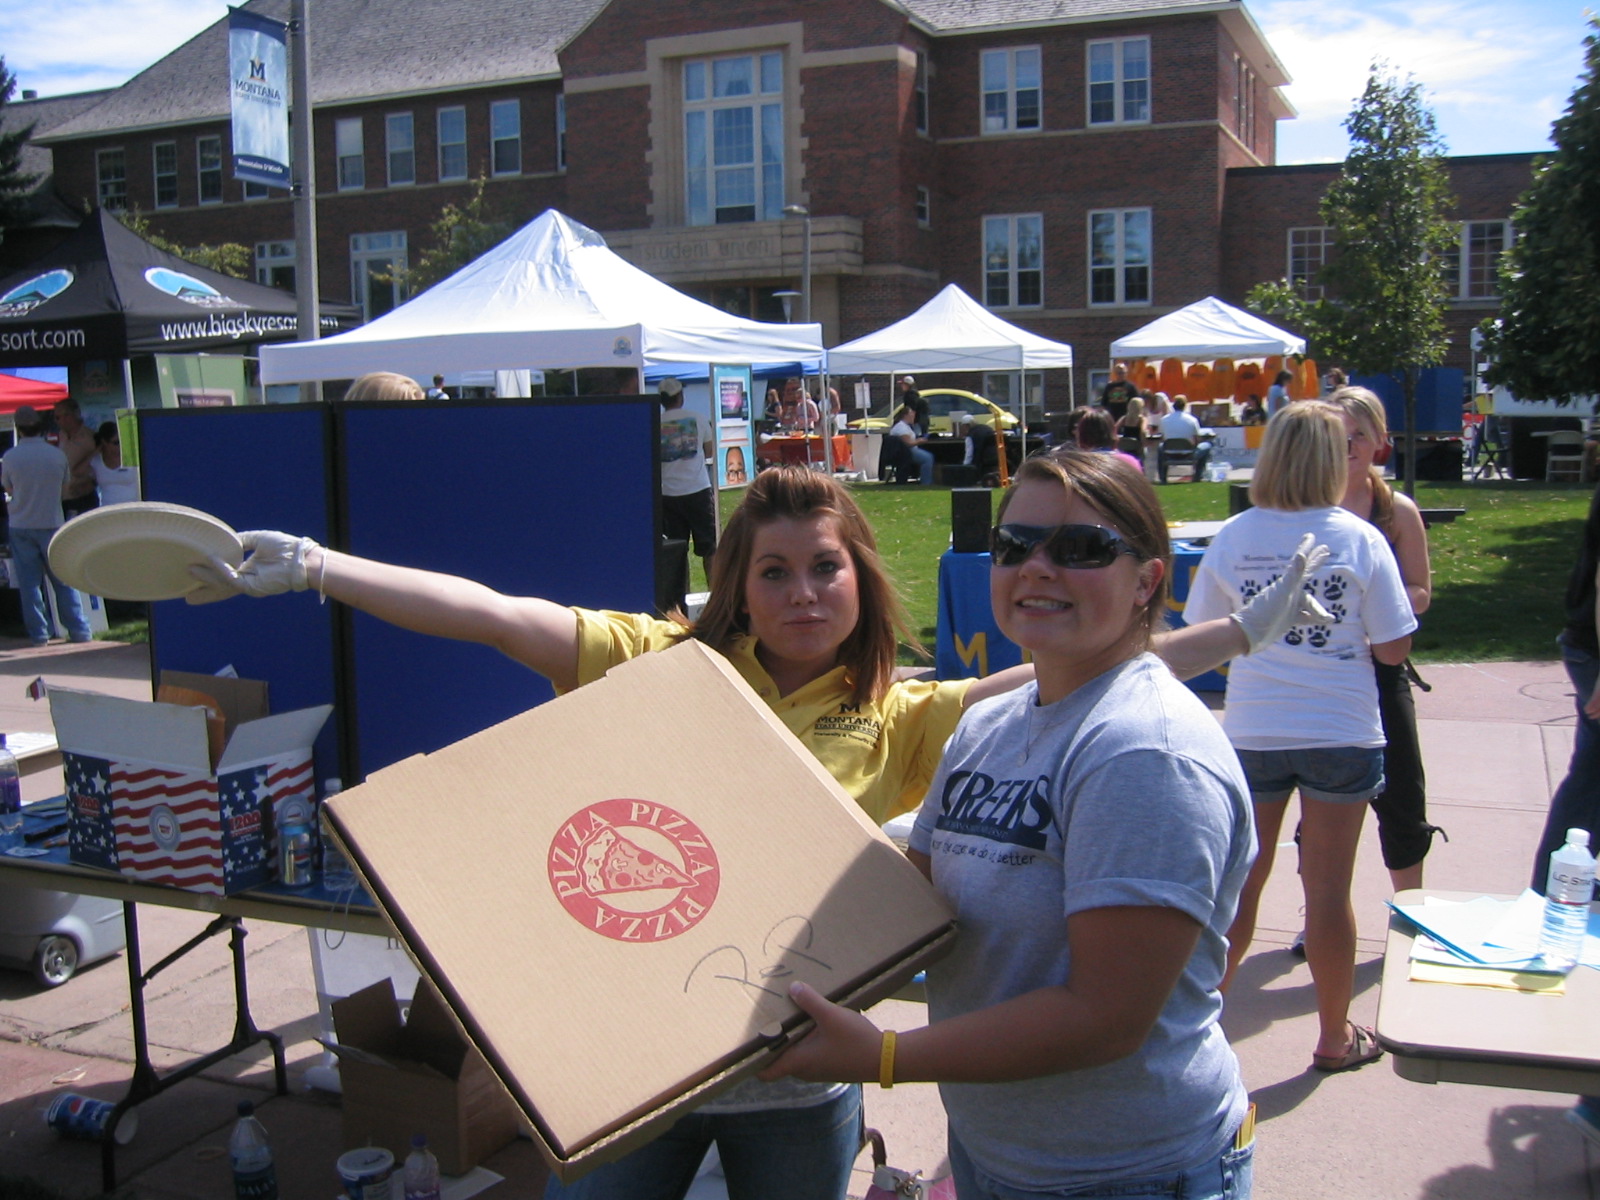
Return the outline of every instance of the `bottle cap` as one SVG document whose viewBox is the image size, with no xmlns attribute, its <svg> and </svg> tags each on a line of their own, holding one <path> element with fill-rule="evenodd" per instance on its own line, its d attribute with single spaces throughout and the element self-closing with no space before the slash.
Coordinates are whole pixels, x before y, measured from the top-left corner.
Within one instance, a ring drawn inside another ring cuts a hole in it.
<svg viewBox="0 0 1600 1200">
<path fill-rule="evenodd" d="M 427 1142 L 427 1138 L 425 1133 L 419 1132 L 414 1134 L 411 1139 L 411 1145 L 416 1148 L 422 1148 L 426 1146 Z"/>
<path fill-rule="evenodd" d="M 242 1117 L 248 1117 L 253 1115 L 254 1107 L 253 1102 L 246 1100 L 242 1100 L 238 1102 L 237 1109 L 238 1114 Z"/>
<path fill-rule="evenodd" d="M 1590 835 L 1588 829 L 1578 828 L 1571 828 L 1567 830 L 1566 839 L 1569 844 L 1576 844 L 1582 846 L 1587 846 L 1590 841 Z"/>
</svg>

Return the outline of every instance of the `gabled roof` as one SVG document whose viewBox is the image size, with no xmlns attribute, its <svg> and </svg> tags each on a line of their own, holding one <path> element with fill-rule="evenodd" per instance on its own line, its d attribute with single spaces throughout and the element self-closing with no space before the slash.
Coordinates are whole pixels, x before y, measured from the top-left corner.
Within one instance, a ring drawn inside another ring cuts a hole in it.
<svg viewBox="0 0 1600 1200">
<path fill-rule="evenodd" d="M 53 172 L 53 155 L 49 149 L 38 144 L 39 139 L 106 99 L 116 89 L 100 89 L 48 98 L 13 99 L 4 106 L 5 132 L 12 132 L 32 126 L 34 132 L 21 151 L 21 169 L 26 173 L 46 178 Z"/>
<path fill-rule="evenodd" d="M 559 76 L 557 51 L 604 7 L 604 0 L 459 0 L 454 4 L 427 0 L 321 0 L 311 8 L 312 91 L 317 105 L 348 103 L 378 97 L 453 90 Z M 226 119 L 230 113 L 227 74 L 227 20 L 223 18 L 139 74 L 91 110 L 55 129 L 44 141 Z M 245 10 L 278 20 L 289 19 L 290 0 L 248 0 Z"/>
<path fill-rule="evenodd" d="M 900 6 L 934 32 L 960 32 L 1020 25 L 1038 25 L 1130 16 L 1137 13 L 1166 14 L 1189 8 L 1217 8 L 1217 0 L 900 0 Z"/>
</svg>

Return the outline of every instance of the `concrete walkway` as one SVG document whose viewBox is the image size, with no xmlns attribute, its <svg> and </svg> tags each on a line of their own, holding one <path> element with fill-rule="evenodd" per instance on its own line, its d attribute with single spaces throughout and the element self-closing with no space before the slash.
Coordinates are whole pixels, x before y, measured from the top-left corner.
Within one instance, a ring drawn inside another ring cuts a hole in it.
<svg viewBox="0 0 1600 1200">
<path fill-rule="evenodd" d="M 1308 968 L 1286 950 L 1300 924 L 1298 882 L 1286 861 L 1268 886 L 1257 941 L 1230 998 L 1226 1021 L 1260 1110 L 1255 1193 L 1266 1200 L 1522 1200 L 1587 1200 L 1600 1192 L 1600 1174 L 1579 1135 L 1562 1119 L 1569 1097 L 1459 1085 L 1424 1086 L 1399 1079 L 1384 1061 L 1345 1075 L 1320 1076 L 1308 1069 L 1316 1029 Z M 1574 705 L 1564 675 L 1556 663 L 1495 663 L 1426 668 L 1433 693 L 1417 695 L 1433 819 L 1450 834 L 1429 859 L 1427 883 L 1435 887 L 1510 893 L 1524 887 L 1548 800 L 1570 753 Z M 253 1098 L 278 1151 L 280 1194 L 287 1200 L 325 1200 L 338 1190 L 333 1164 L 341 1146 L 337 1099 L 303 1089 L 299 1075 L 321 1055 L 314 1041 L 317 1008 L 305 933 L 297 927 L 249 924 L 250 989 L 256 1020 L 289 1041 L 293 1095 L 277 1099 L 261 1055 L 244 1055 L 141 1106 L 139 1134 L 119 1154 L 123 1177 L 142 1200 L 205 1200 L 229 1194 L 230 1178 L 224 1147 L 237 1099 Z M 61 1141 L 43 1124 L 44 1108 L 62 1089 L 119 1098 L 129 1074 L 130 1045 L 125 964 L 117 957 L 85 970 L 63 988 L 43 993 L 26 974 L 0 970 L 0 1179 L 32 1175 L 69 1198 L 99 1192 L 99 1147 Z M 152 983 L 149 1017 L 157 1064 L 171 1067 L 228 1040 L 233 1021 L 226 947 L 216 942 L 182 960 Z M 147 697 L 145 648 L 102 644 L 37 651 L 0 641 L 0 726 L 17 730 L 49 730 L 48 710 L 24 697 L 27 682 L 40 674 L 52 683 Z M 912 1084 L 888 1092 L 867 1088 L 868 1122 L 884 1131 L 894 1164 L 936 1171 L 943 1161 L 943 1122 L 935 1088 Z M 1360 936 L 1355 1020 L 1374 1020 L 1388 882 L 1369 821 L 1354 883 Z M 488 1161 L 507 1181 L 485 1194 L 491 1197 L 537 1197 L 543 1172 L 530 1142 L 518 1141 Z M 149 906 L 141 910 L 145 963 L 150 964 L 204 926 L 199 916 Z M 922 1022 L 920 1006 L 889 1001 L 873 1017 L 902 1029 Z M 58 792 L 59 780 L 29 780 L 29 796 Z M 871 1177 L 861 1169 L 851 1195 L 863 1196 Z"/>
</svg>

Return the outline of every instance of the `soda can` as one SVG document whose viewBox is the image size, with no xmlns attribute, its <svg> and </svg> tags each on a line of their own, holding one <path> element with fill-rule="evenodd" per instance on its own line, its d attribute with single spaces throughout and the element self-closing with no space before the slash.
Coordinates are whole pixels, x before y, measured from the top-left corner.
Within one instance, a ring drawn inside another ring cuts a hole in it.
<svg viewBox="0 0 1600 1200">
<path fill-rule="evenodd" d="M 280 880 L 287 888 L 307 888 L 314 882 L 312 834 L 308 826 L 301 824 L 291 824 L 283 827 L 280 836 Z"/>
<path fill-rule="evenodd" d="M 391 1200 L 394 1157 L 391 1152 L 380 1147 L 369 1146 L 346 1152 L 337 1159 L 337 1168 L 349 1200 Z"/>
<path fill-rule="evenodd" d="M 45 1114 L 48 1125 L 64 1137 L 79 1140 L 104 1141 L 106 1125 L 117 1107 L 115 1103 L 72 1093 L 62 1093 L 53 1100 Z M 128 1144 L 136 1134 L 138 1123 L 137 1109 L 130 1108 L 122 1114 L 113 1133 L 113 1140 L 118 1144 Z"/>
</svg>

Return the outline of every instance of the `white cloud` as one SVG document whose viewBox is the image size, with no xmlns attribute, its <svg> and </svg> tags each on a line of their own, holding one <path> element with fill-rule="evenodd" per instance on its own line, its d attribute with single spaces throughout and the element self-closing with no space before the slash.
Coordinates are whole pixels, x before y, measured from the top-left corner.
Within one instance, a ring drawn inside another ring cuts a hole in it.
<svg viewBox="0 0 1600 1200">
<path fill-rule="evenodd" d="M 32 89 L 45 96 L 118 85 L 226 15 L 228 5 L 220 0 L 54 0 L 46 10 L 37 4 L 14 3 L 0 6 L 0 44 L 9 70 L 18 77 L 18 89 Z"/>
</svg>

